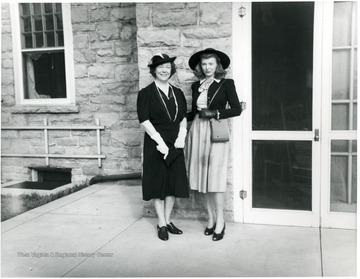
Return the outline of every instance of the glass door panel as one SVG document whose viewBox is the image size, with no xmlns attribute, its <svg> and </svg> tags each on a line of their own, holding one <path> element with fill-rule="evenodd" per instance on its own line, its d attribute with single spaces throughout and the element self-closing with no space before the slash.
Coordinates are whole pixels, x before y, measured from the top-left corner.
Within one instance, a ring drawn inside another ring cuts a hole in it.
<svg viewBox="0 0 360 279">
<path fill-rule="evenodd" d="M 266 208 L 296 210 L 307 210 L 311 211 L 312 205 L 312 141 L 272 141 L 254 140 L 252 148 L 253 152 L 253 199 L 252 203 L 254 208 Z"/>
<path fill-rule="evenodd" d="M 312 85 L 313 63 L 313 37 L 314 3 L 272 3 L 252 3 L 252 10 L 252 117 L 252 130 L 303 131 L 312 131 Z"/>
</svg>

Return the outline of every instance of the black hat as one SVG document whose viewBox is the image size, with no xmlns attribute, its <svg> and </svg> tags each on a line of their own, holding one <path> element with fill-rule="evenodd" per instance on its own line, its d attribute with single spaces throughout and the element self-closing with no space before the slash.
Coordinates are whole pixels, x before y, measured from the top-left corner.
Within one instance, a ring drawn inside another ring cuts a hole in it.
<svg viewBox="0 0 360 279">
<path fill-rule="evenodd" d="M 168 55 L 160 53 L 156 53 L 152 58 L 151 61 L 148 65 L 148 67 L 152 68 L 165 63 L 172 62 L 177 58 L 175 57 L 170 58 Z"/>
<path fill-rule="evenodd" d="M 230 64 L 230 58 L 224 53 L 220 51 L 216 50 L 212 48 L 207 48 L 207 49 L 197 52 L 190 57 L 189 61 L 189 65 L 192 70 L 194 70 L 196 66 L 200 61 L 201 57 L 201 55 L 206 54 L 216 54 L 219 58 L 223 68 L 224 69 L 228 68 Z"/>
</svg>

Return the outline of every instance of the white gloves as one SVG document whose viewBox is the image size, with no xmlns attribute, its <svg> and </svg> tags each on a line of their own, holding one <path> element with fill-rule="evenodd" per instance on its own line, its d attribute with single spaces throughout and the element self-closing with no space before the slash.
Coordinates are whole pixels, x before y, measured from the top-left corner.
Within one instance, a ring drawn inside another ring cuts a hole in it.
<svg viewBox="0 0 360 279">
<path fill-rule="evenodd" d="M 178 136 L 174 144 L 174 147 L 177 148 L 184 148 L 185 146 L 185 141 L 187 133 L 187 129 L 183 127 L 180 127 L 179 131 Z"/>
<path fill-rule="evenodd" d="M 157 132 L 150 137 L 158 144 L 156 148 L 157 148 L 158 151 L 164 155 L 164 159 L 166 159 L 167 155 L 168 155 L 169 149 L 165 142 L 164 141 L 161 136 L 158 132 Z"/>
<path fill-rule="evenodd" d="M 141 123 L 148 135 L 158 144 L 157 149 L 158 151 L 164 155 L 164 159 L 166 159 L 167 155 L 168 155 L 169 149 L 159 133 L 156 130 L 152 124 L 149 120 L 147 120 Z"/>
</svg>

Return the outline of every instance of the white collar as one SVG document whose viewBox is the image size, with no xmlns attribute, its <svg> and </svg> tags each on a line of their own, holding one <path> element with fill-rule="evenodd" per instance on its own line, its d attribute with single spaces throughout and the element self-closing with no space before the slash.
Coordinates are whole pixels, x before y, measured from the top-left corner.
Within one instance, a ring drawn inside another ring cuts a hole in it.
<svg viewBox="0 0 360 279">
<path fill-rule="evenodd" d="M 218 83 L 222 80 L 214 78 L 214 82 L 215 81 Z M 200 79 L 200 84 L 201 84 L 207 79 L 202 79 L 201 81 Z"/>
</svg>

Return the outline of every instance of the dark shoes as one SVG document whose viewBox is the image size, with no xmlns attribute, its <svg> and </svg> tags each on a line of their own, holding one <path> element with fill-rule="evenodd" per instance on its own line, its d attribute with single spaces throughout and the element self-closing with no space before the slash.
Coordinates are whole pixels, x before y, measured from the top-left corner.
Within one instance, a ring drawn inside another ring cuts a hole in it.
<svg viewBox="0 0 360 279">
<path fill-rule="evenodd" d="M 205 235 L 208 236 L 213 234 L 216 226 L 216 224 L 213 224 L 215 225 L 211 228 L 206 227 L 205 231 L 204 232 Z"/>
<path fill-rule="evenodd" d="M 169 232 L 173 234 L 182 234 L 183 232 L 183 231 L 179 229 L 171 222 L 169 223 L 171 224 L 167 224 L 167 228 L 168 232 Z"/>
<path fill-rule="evenodd" d="M 160 228 L 157 224 L 158 237 L 162 240 L 166 241 L 169 239 L 168 230 L 167 232 L 167 227 L 163 226 Z"/>
<path fill-rule="evenodd" d="M 223 239 L 225 232 L 225 224 L 224 222 L 224 226 L 220 234 L 218 234 L 214 232 L 212 240 L 214 241 L 218 241 L 222 239 Z"/>
</svg>

